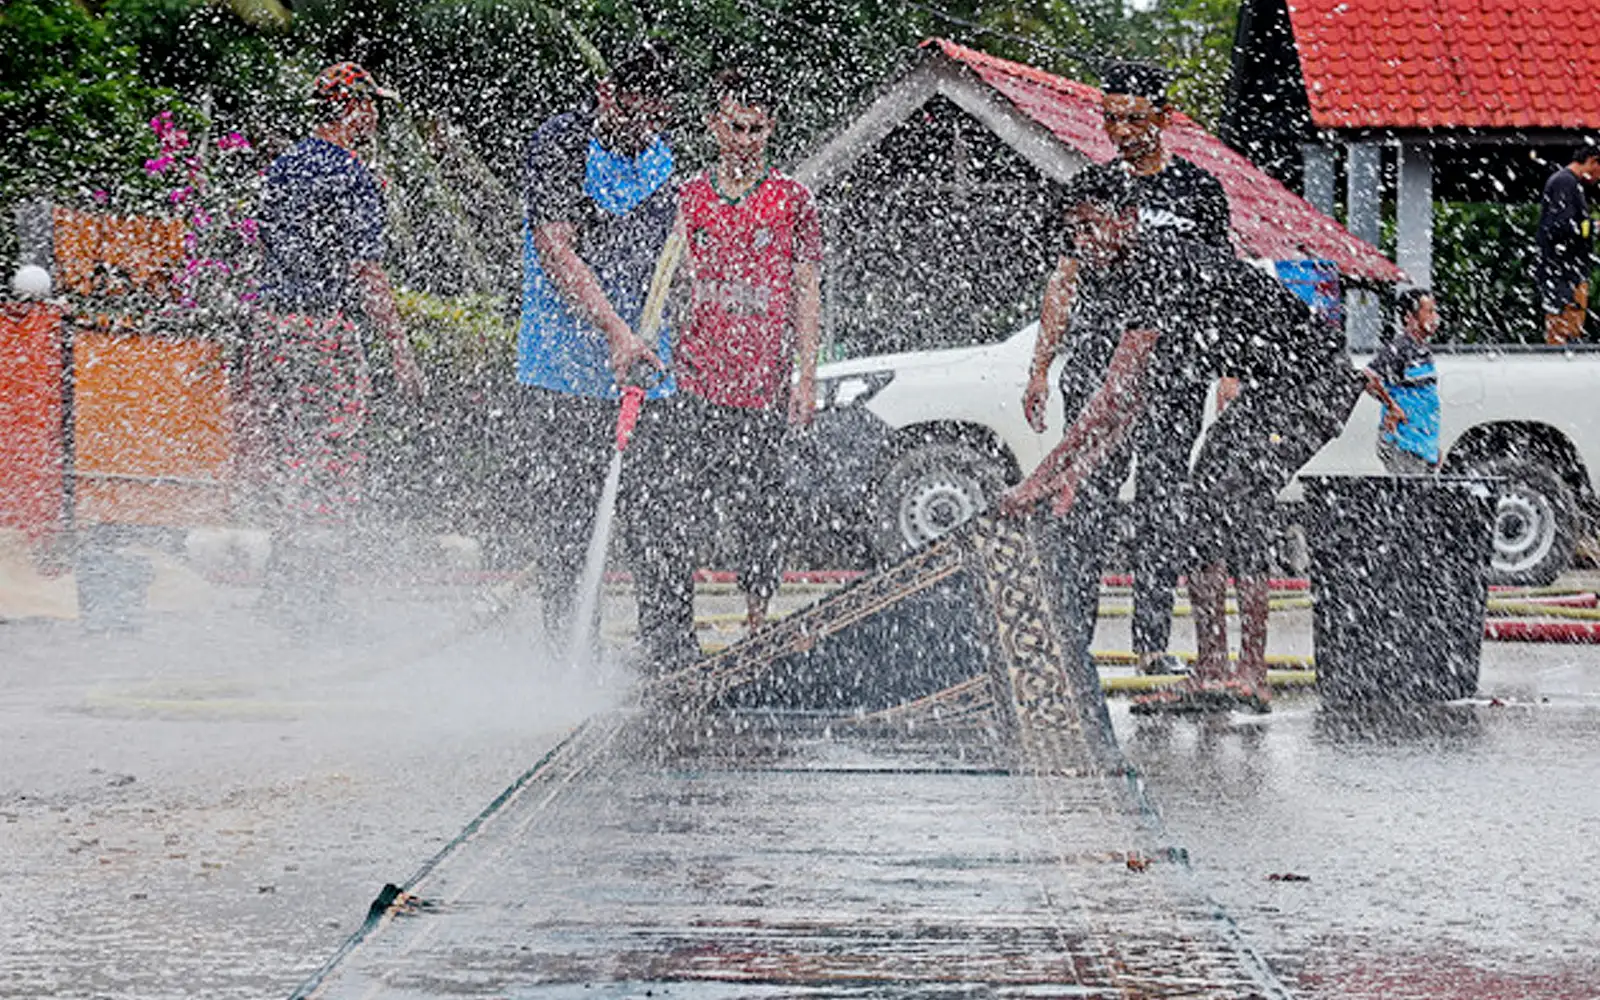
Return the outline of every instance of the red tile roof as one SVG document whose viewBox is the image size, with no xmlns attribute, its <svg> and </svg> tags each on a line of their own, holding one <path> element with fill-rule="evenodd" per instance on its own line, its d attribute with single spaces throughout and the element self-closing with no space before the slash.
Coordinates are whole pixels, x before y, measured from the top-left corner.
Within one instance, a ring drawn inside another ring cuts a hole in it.
<svg viewBox="0 0 1600 1000">
<path fill-rule="evenodd" d="M 1371 245 L 1359 239 L 1181 113 L 1164 134 L 1165 147 L 1217 176 L 1229 198 L 1235 241 L 1251 256 L 1279 260 L 1313 257 L 1334 260 L 1345 275 L 1387 281 L 1404 280 L 1403 272 Z M 1044 127 L 1064 143 L 1097 162 L 1109 162 L 1118 154 L 1102 129 L 1101 92 L 1094 87 L 1050 74 L 1031 66 L 1002 59 L 937 38 L 924 44 L 937 47 L 947 56 L 963 63 L 1025 115 Z"/>
<path fill-rule="evenodd" d="M 1286 0 L 1315 126 L 1322 128 L 1432 128 L 1451 127 L 1600 129 L 1600 3 L 1588 0 Z"/>
</svg>

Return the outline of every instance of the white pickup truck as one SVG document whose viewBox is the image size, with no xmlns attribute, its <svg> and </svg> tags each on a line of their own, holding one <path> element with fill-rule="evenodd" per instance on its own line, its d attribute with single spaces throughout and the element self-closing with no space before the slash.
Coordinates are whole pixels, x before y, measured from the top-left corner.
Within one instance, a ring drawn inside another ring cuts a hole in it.
<svg viewBox="0 0 1600 1000">
<path fill-rule="evenodd" d="M 872 440 L 878 452 L 870 482 L 846 505 L 843 520 L 862 527 L 876 556 L 891 559 L 942 534 L 988 504 L 999 491 L 1032 470 L 1061 436 L 1063 416 L 1053 393 L 1047 432 L 1032 432 L 1021 413 L 1021 398 L 1038 324 L 1032 324 L 999 343 L 964 348 L 866 357 L 827 364 L 819 369 L 821 403 L 826 410 L 862 409 L 884 425 Z M 1503 479 L 1495 527 L 1494 582 L 1546 584 L 1566 568 L 1586 531 L 1596 495 L 1591 472 L 1600 468 L 1600 377 L 1587 352 L 1535 347 L 1438 347 L 1436 353 L 1441 398 L 1444 471 L 1490 474 Z M 1385 474 L 1375 452 L 1379 404 L 1364 396 L 1343 433 L 1317 455 L 1305 473 Z M 1284 492 L 1284 501 L 1298 500 L 1297 482 Z"/>
</svg>

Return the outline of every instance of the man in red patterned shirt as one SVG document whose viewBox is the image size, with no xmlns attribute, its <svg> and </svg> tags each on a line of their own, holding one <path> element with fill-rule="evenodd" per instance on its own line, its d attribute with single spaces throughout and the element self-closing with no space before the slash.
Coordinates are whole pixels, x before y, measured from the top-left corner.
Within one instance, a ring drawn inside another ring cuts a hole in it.
<svg viewBox="0 0 1600 1000">
<path fill-rule="evenodd" d="M 677 232 L 685 242 L 686 302 L 682 295 L 671 362 L 679 393 L 645 419 L 631 452 L 638 449 L 639 514 L 651 520 L 633 554 L 639 594 L 641 634 L 660 669 L 695 655 L 691 573 L 698 543 L 713 528 L 736 564 L 752 630 L 762 624 L 769 599 L 780 581 L 790 507 L 782 469 L 789 428 L 809 425 L 814 405 L 820 310 L 821 227 L 811 191 L 767 165 L 767 146 L 777 121 L 773 91 L 745 71 L 729 70 L 716 77 L 707 127 L 720 153 L 717 163 L 681 188 Z"/>
</svg>

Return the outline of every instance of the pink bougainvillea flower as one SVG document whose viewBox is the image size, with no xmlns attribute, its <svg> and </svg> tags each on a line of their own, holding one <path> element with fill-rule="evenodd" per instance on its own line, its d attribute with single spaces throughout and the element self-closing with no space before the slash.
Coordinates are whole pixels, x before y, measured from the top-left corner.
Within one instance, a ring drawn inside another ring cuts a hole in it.
<svg viewBox="0 0 1600 1000">
<path fill-rule="evenodd" d="M 173 190 L 168 196 L 169 200 L 172 204 L 183 204 L 194 192 L 194 188 L 187 186 Z"/>
<path fill-rule="evenodd" d="M 149 175 L 153 176 L 161 174 L 171 167 L 174 161 L 174 157 L 166 155 L 145 161 L 144 168 Z"/>
<path fill-rule="evenodd" d="M 229 132 L 220 137 L 217 142 L 219 150 L 250 149 L 251 145 L 244 135 L 238 132 Z"/>
<path fill-rule="evenodd" d="M 173 115 L 169 109 L 161 112 L 149 121 L 149 126 L 158 137 L 164 136 L 177 128 Z"/>
<path fill-rule="evenodd" d="M 91 197 L 94 202 L 101 205 L 106 205 L 109 201 L 109 193 L 103 189 L 96 189 L 91 192 Z"/>
<path fill-rule="evenodd" d="M 257 220 L 254 218 L 244 218 L 235 223 L 234 229 L 243 237 L 248 240 L 253 240 L 257 238 L 259 227 Z"/>
<path fill-rule="evenodd" d="M 213 220 L 213 216 L 208 212 L 201 208 L 197 208 L 193 213 L 191 217 L 191 223 L 197 229 L 202 229 L 210 226 Z"/>
<path fill-rule="evenodd" d="M 180 129 L 173 129 L 160 137 L 160 142 L 163 152 L 175 152 L 188 147 L 188 137 L 186 132 Z"/>
</svg>

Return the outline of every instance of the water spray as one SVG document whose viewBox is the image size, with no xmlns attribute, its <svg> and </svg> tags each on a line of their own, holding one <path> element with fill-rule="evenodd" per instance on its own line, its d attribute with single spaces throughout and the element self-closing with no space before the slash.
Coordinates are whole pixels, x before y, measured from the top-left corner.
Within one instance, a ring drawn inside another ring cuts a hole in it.
<svg viewBox="0 0 1600 1000">
<path fill-rule="evenodd" d="M 640 360 L 621 380 L 620 404 L 615 433 L 615 446 L 597 509 L 574 604 L 576 611 L 571 623 L 567 647 L 567 662 L 574 666 L 585 666 L 592 662 L 594 650 L 592 627 L 597 613 L 602 588 L 605 559 L 612 531 L 625 451 L 650 389 L 665 377 L 665 371 Z M 657 260 L 636 333 L 647 344 L 653 343 L 660 330 L 671 285 L 687 245 L 682 233 L 674 231 L 665 244 Z"/>
<path fill-rule="evenodd" d="M 623 465 L 623 456 L 636 425 L 652 381 L 659 380 L 660 372 L 652 371 L 654 379 L 638 371 L 640 364 L 621 389 L 619 411 L 615 431 L 615 445 L 598 505 L 581 575 L 577 583 L 576 611 L 571 623 L 567 649 L 567 661 L 574 666 L 587 666 L 593 655 L 591 629 L 594 623 L 602 590 L 604 566 L 612 530 Z"/>
</svg>

